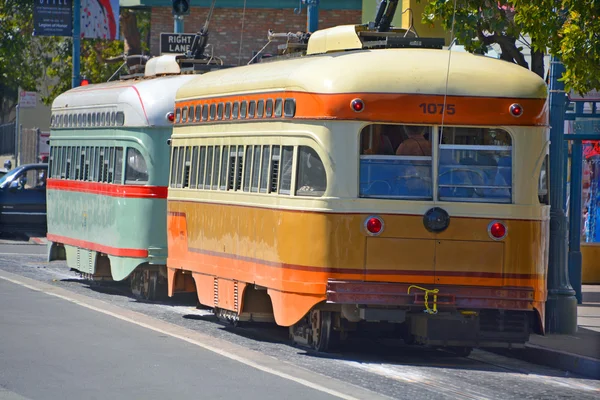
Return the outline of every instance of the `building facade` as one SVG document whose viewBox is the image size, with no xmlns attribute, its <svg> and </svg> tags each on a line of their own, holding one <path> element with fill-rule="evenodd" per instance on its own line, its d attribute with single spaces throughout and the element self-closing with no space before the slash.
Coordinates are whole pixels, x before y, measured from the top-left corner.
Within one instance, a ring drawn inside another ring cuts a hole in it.
<svg viewBox="0 0 600 400">
<path fill-rule="evenodd" d="M 307 31 L 307 10 L 305 5 L 300 10 L 301 0 L 218 0 L 210 22 L 208 44 L 207 53 L 220 57 L 226 65 L 239 65 L 247 63 L 252 57 L 254 51 L 258 51 L 268 42 L 267 33 L 269 29 L 279 33 Z M 120 7 L 146 7 L 151 9 L 151 54 L 160 55 L 160 33 L 174 33 L 174 19 L 172 13 L 171 0 L 121 0 Z M 321 0 L 319 6 L 319 29 L 345 24 L 360 24 L 362 19 L 362 0 Z M 211 0 L 190 0 L 191 8 L 190 15 L 183 17 L 184 33 L 196 33 L 201 29 L 207 18 Z M 277 53 L 277 44 L 283 44 L 281 40 L 274 41 L 265 49 L 265 53 Z"/>
</svg>

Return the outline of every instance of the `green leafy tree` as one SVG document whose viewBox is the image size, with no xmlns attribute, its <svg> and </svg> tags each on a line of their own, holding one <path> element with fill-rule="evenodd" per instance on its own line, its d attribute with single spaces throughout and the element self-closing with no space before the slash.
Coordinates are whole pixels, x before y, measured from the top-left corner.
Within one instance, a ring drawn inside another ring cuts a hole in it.
<svg viewBox="0 0 600 400">
<path fill-rule="evenodd" d="M 531 66 L 528 62 L 523 53 L 524 46 L 532 46 L 522 38 L 524 32 L 516 17 L 516 13 L 510 0 L 429 0 L 425 7 L 422 19 L 424 23 L 434 24 L 438 19 L 447 30 L 454 28 L 454 34 L 458 43 L 465 46 L 466 50 L 473 53 L 486 54 L 491 45 L 496 44 L 500 47 L 501 53 L 500 58 L 506 61 L 515 63 L 531 70 L 543 78 L 544 70 L 544 53 L 535 46 L 531 53 Z"/>
<path fill-rule="evenodd" d="M 501 59 L 529 68 L 542 77 L 544 71 L 543 56 L 546 52 L 560 58 L 567 70 L 562 79 L 568 89 L 573 89 L 581 93 L 594 89 L 600 89 L 600 2 L 591 0 L 418 0 L 427 2 L 422 19 L 426 23 L 433 23 L 439 20 L 446 29 L 450 30 L 454 18 L 454 33 L 459 43 L 464 45 L 467 51 L 486 54 L 488 45 L 496 44 L 501 48 Z M 532 58 L 530 67 L 523 55 L 523 37 L 526 33 L 531 38 Z M 453 11 L 456 3 L 456 15 Z"/>
<path fill-rule="evenodd" d="M 0 123 L 7 122 L 18 101 L 18 89 L 42 92 L 42 102 L 50 105 L 56 96 L 71 88 L 72 66 L 72 37 L 58 37 L 33 36 L 33 1 L 13 0 L 0 0 Z M 149 47 L 150 13 L 144 10 L 122 9 L 120 14 L 121 26 L 125 41 L 87 40 L 81 39 L 81 59 L 80 69 L 82 74 L 95 83 L 107 81 L 125 61 L 124 54 L 147 54 Z M 139 64 L 139 60 L 129 60 L 128 67 Z"/>
<path fill-rule="evenodd" d="M 538 0 L 534 2 L 527 0 L 512 0 L 518 12 L 514 20 L 534 39 L 534 45 L 540 50 L 544 50 L 546 46 L 550 54 L 559 57 L 565 66 L 566 71 L 562 79 L 568 89 L 573 89 L 580 93 L 585 93 L 593 89 L 600 90 L 600 2 L 592 0 Z"/>
<path fill-rule="evenodd" d="M 150 15 L 148 11 L 138 10 L 121 9 L 120 18 L 121 31 L 124 37 L 124 41 L 112 41 L 97 39 L 82 39 L 80 50 L 80 73 L 94 83 L 105 82 L 113 76 L 117 70 L 127 73 L 127 69 L 132 69 L 139 64 L 139 59 L 126 60 L 126 55 L 148 54 L 149 45 Z M 71 88 L 72 64 L 72 38 L 66 38 L 55 54 L 48 69 L 48 76 L 54 79 L 56 83 L 50 85 L 50 95 L 42 99 L 49 105 L 56 96 Z M 123 71 L 121 68 L 124 64 L 128 67 Z M 143 36 L 146 40 L 142 41 Z"/>
<path fill-rule="evenodd" d="M 0 123 L 8 122 L 9 116 L 17 104 L 19 88 L 29 91 L 35 91 L 40 81 L 45 75 L 46 68 L 51 64 L 51 55 L 58 42 L 57 38 L 33 37 L 33 2 L 18 0 L 1 0 L 0 5 Z"/>
</svg>

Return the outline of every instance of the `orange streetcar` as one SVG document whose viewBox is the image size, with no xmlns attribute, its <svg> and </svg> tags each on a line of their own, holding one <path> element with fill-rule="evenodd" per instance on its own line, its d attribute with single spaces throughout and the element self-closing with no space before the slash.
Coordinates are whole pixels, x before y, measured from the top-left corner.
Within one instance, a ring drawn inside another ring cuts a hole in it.
<svg viewBox="0 0 600 400">
<path fill-rule="evenodd" d="M 446 347 L 467 355 L 473 346 L 518 346 L 526 342 L 532 331 L 543 331 L 549 222 L 547 183 L 548 134 L 545 81 L 520 66 L 489 58 L 444 50 L 434 40 L 432 48 L 409 48 L 422 40 L 406 39 L 403 31 L 393 30 L 381 38 L 363 26 L 340 26 L 312 34 L 305 55 L 203 74 L 177 90 L 168 201 L 168 293 L 196 290 L 200 303 L 214 308 L 218 316 L 235 321 L 273 321 L 289 328 L 292 339 L 326 351 L 332 339 L 373 325 L 408 342 Z"/>
</svg>

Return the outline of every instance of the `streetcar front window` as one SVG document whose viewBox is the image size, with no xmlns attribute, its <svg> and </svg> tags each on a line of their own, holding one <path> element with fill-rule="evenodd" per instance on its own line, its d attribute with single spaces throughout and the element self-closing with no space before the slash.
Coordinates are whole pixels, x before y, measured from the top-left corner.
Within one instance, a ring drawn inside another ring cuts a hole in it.
<svg viewBox="0 0 600 400">
<path fill-rule="evenodd" d="M 133 148 L 127 148 L 126 164 L 125 179 L 126 184 L 144 184 L 148 182 L 148 173 L 146 161 L 142 155 L 137 149 Z"/>
<path fill-rule="evenodd" d="M 427 126 L 374 124 L 364 127 L 361 133 L 360 176 L 359 196 L 363 197 L 380 198 L 415 199 L 432 199 L 432 147 L 431 143 L 432 127 Z"/>
<path fill-rule="evenodd" d="M 487 128 L 444 127 L 439 148 L 439 170 L 438 183 L 440 200 L 452 201 L 510 203 L 512 199 L 512 141 L 509 133 L 501 129 Z"/>
</svg>

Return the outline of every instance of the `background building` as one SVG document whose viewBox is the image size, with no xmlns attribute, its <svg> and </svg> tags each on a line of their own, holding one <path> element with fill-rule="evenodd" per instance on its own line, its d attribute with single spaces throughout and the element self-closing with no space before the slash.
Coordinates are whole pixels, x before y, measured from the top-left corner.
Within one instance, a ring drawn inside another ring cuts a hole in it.
<svg viewBox="0 0 600 400">
<path fill-rule="evenodd" d="M 267 33 L 270 28 L 276 32 L 294 32 L 307 30 L 307 11 L 305 5 L 299 10 L 301 0 L 218 0 L 210 23 L 208 43 L 213 47 L 214 55 L 223 59 L 224 63 L 234 65 L 247 63 L 252 57 L 254 51 L 260 50 L 267 42 Z M 160 55 L 160 33 L 174 33 L 174 23 L 171 5 L 171 0 L 121 0 L 120 7 L 151 7 L 151 39 L 150 50 L 153 55 Z M 344 24 L 360 24 L 362 19 L 362 0 L 321 0 L 319 6 L 319 29 Z M 194 33 L 199 31 L 204 25 L 212 0 L 190 0 L 191 11 L 189 16 L 184 17 L 184 33 Z M 265 49 L 265 53 L 275 53 L 278 42 L 275 42 Z"/>
</svg>

